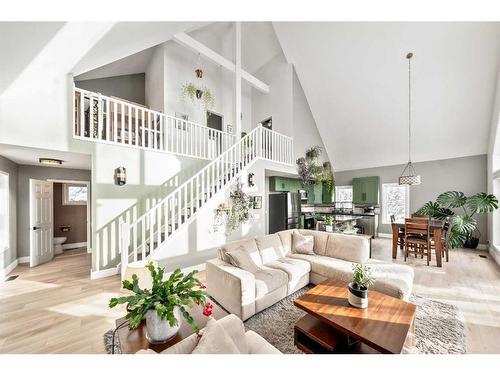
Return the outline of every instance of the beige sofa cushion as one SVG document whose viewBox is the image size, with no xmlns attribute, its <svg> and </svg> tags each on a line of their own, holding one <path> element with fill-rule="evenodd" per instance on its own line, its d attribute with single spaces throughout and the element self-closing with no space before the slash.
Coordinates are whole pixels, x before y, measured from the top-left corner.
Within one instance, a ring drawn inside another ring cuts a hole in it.
<svg viewBox="0 0 500 375">
<path fill-rule="evenodd" d="M 296 253 L 314 255 L 314 237 L 311 235 L 303 235 L 299 233 L 293 233 L 292 237 L 293 239 L 293 252 Z"/>
<path fill-rule="evenodd" d="M 286 286 L 288 282 L 288 278 L 286 273 L 280 270 L 272 268 L 266 266 L 262 266 L 258 271 L 254 273 L 255 281 L 255 299 L 257 300 L 261 298 L 267 294 L 283 286 Z"/>
<path fill-rule="evenodd" d="M 325 255 L 326 253 L 326 249 L 329 233 L 320 231 L 311 230 L 303 229 L 299 229 L 298 232 L 303 235 L 312 235 L 314 238 L 314 252 L 319 255 Z M 293 245 L 292 248 L 293 250 Z"/>
<path fill-rule="evenodd" d="M 284 256 L 291 252 L 292 252 L 292 234 L 294 233 L 298 233 L 296 229 L 291 229 L 287 230 L 281 231 L 277 233 L 279 235 L 284 251 Z"/>
<path fill-rule="evenodd" d="M 285 272 L 288 277 L 288 292 L 294 291 L 302 281 L 305 276 L 308 276 L 311 269 L 310 263 L 304 260 L 285 257 L 272 262 L 267 263 L 266 266 L 272 268 L 278 269 Z M 308 278 L 304 282 L 308 282 Z"/>
<path fill-rule="evenodd" d="M 285 256 L 285 251 L 283 248 L 279 235 L 277 233 L 258 237 L 255 240 L 261 256 L 264 265 L 271 261 L 274 261 Z"/>
<path fill-rule="evenodd" d="M 248 346 L 248 354 L 281 354 L 281 352 L 268 342 L 262 337 L 253 331 L 249 330 L 245 334 L 246 341 Z"/>
<path fill-rule="evenodd" d="M 328 239 L 326 247 L 325 255 L 329 257 L 335 258 L 358 263 L 364 263 L 369 260 L 370 248 L 370 241 L 367 237 L 363 236 L 350 235 L 338 233 L 332 233 L 328 235 Z"/>
<path fill-rule="evenodd" d="M 249 272 L 254 273 L 258 271 L 258 267 L 252 259 L 250 254 L 241 246 L 236 249 L 226 252 L 225 255 L 228 259 L 230 264 L 234 266 L 242 269 Z"/>
<path fill-rule="evenodd" d="M 347 261 L 342 260 L 328 257 L 324 256 L 315 255 L 297 254 L 290 254 L 287 256 L 293 259 L 297 259 L 304 260 L 309 262 L 311 267 L 311 272 L 317 273 L 326 277 L 334 277 L 344 281 L 350 281 L 352 273 L 352 263 Z"/>
<path fill-rule="evenodd" d="M 254 239 L 247 239 L 231 242 L 226 244 L 221 247 L 225 252 L 228 252 L 236 249 L 242 246 L 250 255 L 252 259 L 257 266 L 261 266 L 263 263 L 256 243 Z M 220 259 L 226 262 L 228 261 L 224 259 Z"/>
<path fill-rule="evenodd" d="M 193 350 L 192 354 L 241 354 L 240 352 L 231 338 L 226 332 L 222 325 L 212 318 L 210 318 L 195 349 Z"/>
</svg>

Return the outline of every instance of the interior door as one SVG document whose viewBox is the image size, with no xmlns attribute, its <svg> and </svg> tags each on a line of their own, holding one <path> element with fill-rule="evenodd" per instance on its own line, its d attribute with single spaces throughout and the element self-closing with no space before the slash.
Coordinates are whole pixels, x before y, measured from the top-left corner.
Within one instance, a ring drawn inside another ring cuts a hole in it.
<svg viewBox="0 0 500 375">
<path fill-rule="evenodd" d="M 53 186 L 51 182 L 40 180 L 30 179 L 30 268 L 51 260 L 54 256 L 53 245 Z"/>
</svg>

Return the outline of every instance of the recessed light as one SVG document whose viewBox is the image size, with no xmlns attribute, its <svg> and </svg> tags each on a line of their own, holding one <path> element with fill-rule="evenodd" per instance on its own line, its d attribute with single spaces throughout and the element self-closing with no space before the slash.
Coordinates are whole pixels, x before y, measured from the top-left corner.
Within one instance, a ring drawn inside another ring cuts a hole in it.
<svg viewBox="0 0 500 375">
<path fill-rule="evenodd" d="M 39 158 L 39 162 L 42 164 L 49 165 L 61 165 L 63 161 L 58 159 L 46 158 Z"/>
</svg>

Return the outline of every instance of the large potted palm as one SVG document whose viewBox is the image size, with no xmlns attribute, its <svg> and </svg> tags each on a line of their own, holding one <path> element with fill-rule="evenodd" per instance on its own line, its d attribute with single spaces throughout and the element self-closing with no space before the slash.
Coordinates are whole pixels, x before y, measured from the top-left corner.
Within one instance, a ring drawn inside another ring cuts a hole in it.
<svg viewBox="0 0 500 375">
<path fill-rule="evenodd" d="M 449 218 L 451 226 L 450 225 L 449 247 L 452 248 L 464 247 L 471 248 L 477 248 L 481 234 L 477 226 L 476 215 L 491 212 L 498 208 L 498 200 L 494 195 L 481 192 L 468 197 L 463 192 L 453 191 L 448 191 L 441 194 L 437 197 L 436 202 L 428 202 L 417 211 L 417 214 L 430 216 L 436 219 L 443 220 Z"/>
</svg>

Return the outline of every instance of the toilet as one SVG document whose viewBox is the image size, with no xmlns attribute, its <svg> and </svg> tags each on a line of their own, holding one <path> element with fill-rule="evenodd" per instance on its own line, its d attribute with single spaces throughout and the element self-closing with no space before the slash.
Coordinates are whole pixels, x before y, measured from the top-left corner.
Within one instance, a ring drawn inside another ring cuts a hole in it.
<svg viewBox="0 0 500 375">
<path fill-rule="evenodd" d="M 55 255 L 62 254 L 63 250 L 62 247 L 63 243 L 67 240 L 67 237 L 54 237 L 53 241 L 54 249 L 54 253 Z"/>
</svg>

